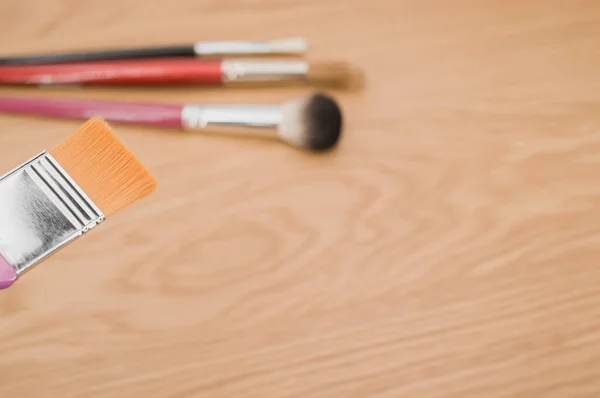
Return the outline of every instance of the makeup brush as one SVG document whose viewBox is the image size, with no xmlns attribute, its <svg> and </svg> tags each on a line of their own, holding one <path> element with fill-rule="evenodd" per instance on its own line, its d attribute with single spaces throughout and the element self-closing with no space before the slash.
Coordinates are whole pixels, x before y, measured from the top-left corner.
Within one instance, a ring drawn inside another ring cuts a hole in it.
<svg viewBox="0 0 600 398">
<path fill-rule="evenodd" d="M 198 60 L 178 58 L 172 59 L 117 61 L 110 61 L 87 63 L 23 66 L 0 66 L 0 84 L 33 84 L 37 85 L 68 84 L 122 85 L 131 84 L 187 84 L 216 85 L 237 82 L 257 82 L 302 81 L 317 85 L 336 87 L 348 87 L 353 85 L 353 81 L 360 77 L 355 68 L 344 62 L 309 62 L 301 60 L 239 60 L 235 59 L 215 60 Z"/>
<path fill-rule="evenodd" d="M 78 131 L 51 151 L 41 153 L 0 178 L 0 290 L 13 284 L 17 278 L 87 232 L 112 215 L 153 192 L 156 186 L 155 180 L 139 161 L 115 136 L 103 120 L 95 118 L 86 122 Z"/>
<path fill-rule="evenodd" d="M 265 41 L 207 41 L 186 45 L 123 49 L 98 50 L 92 51 L 70 52 L 51 54 L 28 55 L 8 57 L 0 57 L 0 65 L 50 64 L 128 59 L 175 57 L 202 57 L 213 56 L 246 55 L 291 54 L 303 54 L 307 48 L 307 44 L 304 38 L 288 38 L 279 40 Z"/>
<path fill-rule="evenodd" d="M 226 133 L 233 128 L 244 134 L 251 134 L 257 129 L 266 130 L 272 138 L 277 138 L 293 146 L 312 151 L 320 151 L 332 148 L 338 141 L 342 128 L 342 114 L 339 106 L 334 99 L 324 94 L 318 93 L 304 98 L 288 101 L 281 105 L 182 105 L 97 101 L 64 100 L 18 97 L 0 97 L 0 113 L 26 114 L 81 119 L 97 116 L 112 122 L 157 126 L 188 130 L 214 130 L 222 127 Z"/>
</svg>

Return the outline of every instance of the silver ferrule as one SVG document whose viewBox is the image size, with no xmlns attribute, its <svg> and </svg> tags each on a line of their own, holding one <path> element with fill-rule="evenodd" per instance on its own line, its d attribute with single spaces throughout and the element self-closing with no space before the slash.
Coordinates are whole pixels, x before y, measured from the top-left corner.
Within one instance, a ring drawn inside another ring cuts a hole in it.
<svg viewBox="0 0 600 398">
<path fill-rule="evenodd" d="M 60 249 L 93 228 L 105 218 L 100 210 L 49 153 L 43 152 L 0 178 L 0 253 L 18 274 L 22 274 L 51 254 Z"/>
<path fill-rule="evenodd" d="M 208 128 L 213 126 L 234 127 L 263 128 L 277 128 L 281 122 L 283 117 L 281 106 L 274 105 L 187 105 L 183 107 L 181 119 L 185 128 L 191 130 Z"/>
<path fill-rule="evenodd" d="M 194 44 L 194 51 L 197 56 L 215 56 L 238 55 L 258 55 L 281 54 L 301 54 L 305 52 L 307 48 L 306 40 L 302 38 L 290 38 L 277 40 L 260 42 L 256 41 L 218 41 L 198 42 Z"/>
<path fill-rule="evenodd" d="M 309 65 L 307 61 L 289 60 L 223 60 L 221 66 L 223 81 L 228 82 L 272 81 L 304 79 L 309 71 Z"/>
</svg>

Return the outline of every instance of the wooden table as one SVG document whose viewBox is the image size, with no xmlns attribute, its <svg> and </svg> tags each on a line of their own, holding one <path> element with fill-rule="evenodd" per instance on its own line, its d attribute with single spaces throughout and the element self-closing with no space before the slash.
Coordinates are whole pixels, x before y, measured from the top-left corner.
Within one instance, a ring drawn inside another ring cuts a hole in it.
<svg viewBox="0 0 600 398">
<path fill-rule="evenodd" d="M 310 155 L 276 143 L 120 126 L 116 130 L 158 178 L 160 186 L 155 196 L 115 216 L 99 230 L 51 259 L 0 296 L 0 394 L 1 398 L 266 397 L 557 398 L 600 396 L 600 5 L 597 1 L 539 0 L 344 0 L 82 1 L 4 0 L 0 2 L 0 49 L 2 54 L 227 39 L 262 39 L 303 35 L 310 41 L 310 59 L 347 59 L 363 67 L 368 78 L 363 92 L 332 91 L 343 104 L 346 121 L 345 137 L 336 152 L 322 156 Z M 307 87 L 258 89 L 189 89 L 0 89 L 1 94 L 182 102 L 278 102 L 310 92 Z M 0 168 L 4 171 L 72 134 L 80 122 L 1 115 L 0 120 Z"/>
</svg>

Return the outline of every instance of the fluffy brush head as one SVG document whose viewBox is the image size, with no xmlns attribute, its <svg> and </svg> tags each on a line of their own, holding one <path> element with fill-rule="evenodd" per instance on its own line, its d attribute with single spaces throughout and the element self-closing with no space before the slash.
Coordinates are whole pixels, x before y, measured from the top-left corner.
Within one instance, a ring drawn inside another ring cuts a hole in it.
<svg viewBox="0 0 600 398">
<path fill-rule="evenodd" d="M 107 217 L 121 210 L 131 204 L 151 194 L 156 189 L 156 181 L 141 163 L 118 139 L 113 133 L 110 127 L 102 119 L 94 118 L 89 120 L 84 124 L 71 136 L 52 150 L 51 154 L 103 213 Z"/>
<path fill-rule="evenodd" d="M 320 93 L 298 100 L 286 102 L 283 106 L 283 116 L 282 121 L 278 128 L 278 133 L 281 139 L 290 144 L 314 151 L 322 151 L 330 149 L 335 146 L 339 139 L 342 128 L 342 114 L 339 106 L 334 99 L 326 95 Z"/>
</svg>

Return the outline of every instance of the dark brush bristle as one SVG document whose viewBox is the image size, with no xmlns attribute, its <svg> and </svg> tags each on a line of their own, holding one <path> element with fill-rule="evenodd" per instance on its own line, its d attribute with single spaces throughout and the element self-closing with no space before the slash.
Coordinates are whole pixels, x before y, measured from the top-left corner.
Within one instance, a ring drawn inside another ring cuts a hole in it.
<svg viewBox="0 0 600 398">
<path fill-rule="evenodd" d="M 340 108 L 334 99 L 324 94 L 315 94 L 309 99 L 305 109 L 305 119 L 307 130 L 307 137 L 306 145 L 309 149 L 317 151 L 327 150 L 335 146 L 338 141 L 341 134 L 342 126 L 342 114 Z"/>
</svg>

